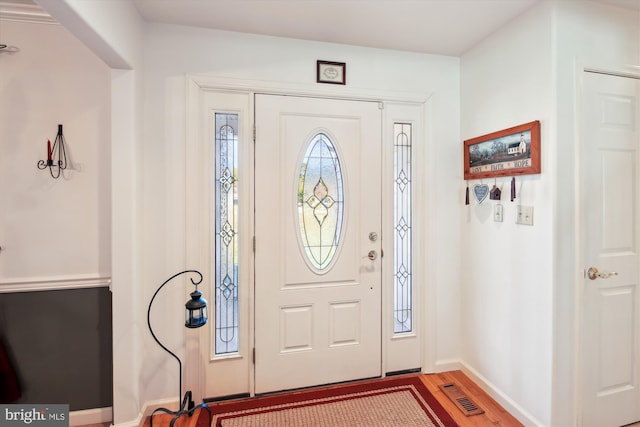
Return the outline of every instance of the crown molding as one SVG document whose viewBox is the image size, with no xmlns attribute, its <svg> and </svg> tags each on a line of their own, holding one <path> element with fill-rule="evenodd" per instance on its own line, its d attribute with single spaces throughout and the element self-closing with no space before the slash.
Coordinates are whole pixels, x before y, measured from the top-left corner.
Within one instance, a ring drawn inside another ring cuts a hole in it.
<svg viewBox="0 0 640 427">
<path fill-rule="evenodd" d="M 58 22 L 42 8 L 39 5 L 22 2 L 0 1 L 0 20 L 22 22 L 48 24 L 58 24 Z"/>
</svg>

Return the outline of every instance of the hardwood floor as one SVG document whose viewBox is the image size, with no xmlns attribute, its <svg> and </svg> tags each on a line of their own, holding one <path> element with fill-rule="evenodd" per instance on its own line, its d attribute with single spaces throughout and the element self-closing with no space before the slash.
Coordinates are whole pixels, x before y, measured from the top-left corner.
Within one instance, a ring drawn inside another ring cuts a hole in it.
<svg viewBox="0 0 640 427">
<path fill-rule="evenodd" d="M 452 371 L 438 374 L 426 374 L 422 376 L 422 381 L 442 406 L 461 427 L 515 427 L 523 425 L 460 371 Z M 465 416 L 462 412 L 440 389 L 438 385 L 453 383 L 458 385 L 463 392 L 478 406 L 484 410 L 484 414 Z M 190 418 L 184 417 L 177 421 L 174 427 L 207 427 L 205 417 L 194 416 Z M 154 422 L 154 427 L 168 427 L 170 417 L 159 417 Z M 148 417 L 142 427 L 149 427 Z M 640 427 L 639 423 L 625 427 Z M 94 425 L 90 427 L 108 427 L 108 423 L 106 426 L 100 425 Z"/>
<path fill-rule="evenodd" d="M 507 427 L 524 426 L 519 421 L 510 414 L 474 383 L 461 371 L 452 371 L 438 374 L 426 374 L 422 376 L 423 382 L 438 401 L 444 408 L 461 427 L 467 427 L 502 426 Z M 444 384 L 455 383 L 474 403 L 486 412 L 478 415 L 467 416 L 456 406 L 438 386 Z"/>
<path fill-rule="evenodd" d="M 460 371 L 452 371 L 438 374 L 426 374 L 421 377 L 422 381 L 442 406 L 461 427 L 479 427 L 492 426 L 513 427 L 524 426 Z M 484 410 L 484 414 L 465 416 L 461 410 L 440 390 L 439 385 L 453 382 L 457 384 L 460 389 L 478 406 Z M 185 417 L 179 420 L 174 427 L 208 427 L 204 421 L 205 417 L 194 416 L 190 419 Z M 154 421 L 153 427 L 168 427 L 168 417 L 157 417 Z M 148 418 L 143 427 L 149 427 Z"/>
</svg>

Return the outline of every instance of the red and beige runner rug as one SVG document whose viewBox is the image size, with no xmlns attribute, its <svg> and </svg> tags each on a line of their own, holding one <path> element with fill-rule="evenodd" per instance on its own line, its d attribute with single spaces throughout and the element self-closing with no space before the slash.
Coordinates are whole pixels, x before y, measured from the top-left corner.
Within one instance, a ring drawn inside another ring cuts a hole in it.
<svg viewBox="0 0 640 427">
<path fill-rule="evenodd" d="M 350 383 L 342 385 L 240 400 L 231 402 L 209 403 L 213 418 L 212 427 L 454 427 L 458 426 L 432 395 L 417 375 L 410 375 Z"/>
</svg>

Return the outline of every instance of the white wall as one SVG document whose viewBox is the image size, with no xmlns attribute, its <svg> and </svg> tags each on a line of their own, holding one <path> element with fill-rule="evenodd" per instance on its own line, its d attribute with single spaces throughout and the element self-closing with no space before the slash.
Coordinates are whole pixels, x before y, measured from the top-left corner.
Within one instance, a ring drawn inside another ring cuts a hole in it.
<svg viewBox="0 0 640 427">
<path fill-rule="evenodd" d="M 184 221 L 187 208 L 184 203 L 185 109 L 185 73 L 202 73 L 217 76 L 266 81 L 314 84 L 316 59 L 347 62 L 348 87 L 377 90 L 434 93 L 427 125 L 432 143 L 427 149 L 429 169 L 425 182 L 416 183 L 417 197 L 429 205 L 429 243 L 419 255 L 427 261 L 431 269 L 428 276 L 437 311 L 437 325 L 429 325 L 437 335 L 436 349 L 431 348 L 438 367 L 458 358 L 459 350 L 458 269 L 459 233 L 457 217 L 459 213 L 459 200 L 455 185 L 459 163 L 459 90 L 458 59 L 454 58 L 370 49 L 340 45 L 283 39 L 185 27 L 155 24 L 148 26 L 145 35 L 145 88 L 143 197 L 139 205 L 143 211 L 143 251 L 142 270 L 145 298 L 150 297 L 155 288 L 164 278 L 184 265 Z M 175 396 L 176 372 L 174 366 L 149 338 L 144 340 L 143 401 Z M 184 331 L 176 330 L 167 340 L 169 345 L 182 355 L 184 344 Z M 170 331 L 182 314 L 166 306 L 167 315 L 159 329 Z M 153 375 L 161 368 L 166 375 Z M 432 260 L 427 260 L 427 253 L 434 254 Z M 173 294 L 180 298 L 180 289 Z"/>
<path fill-rule="evenodd" d="M 530 422 L 545 425 L 560 425 L 571 416 L 550 401 L 571 391 L 573 378 L 568 373 L 573 349 L 564 338 L 571 338 L 572 294 L 560 279 L 573 276 L 559 265 L 573 254 L 572 237 L 555 232 L 571 221 L 572 187 L 560 177 L 561 163 L 572 158 L 572 144 L 557 144 L 570 139 L 573 123 L 556 121 L 556 115 L 571 113 L 574 56 L 584 56 L 603 40 L 590 40 L 596 29 L 616 29 L 614 39 L 606 39 L 594 60 L 637 62 L 637 45 L 620 42 L 638 34 L 630 31 L 630 20 L 617 17 L 609 23 L 600 19 L 602 10 L 576 7 L 585 2 L 545 2 L 458 59 L 246 35 L 174 26 L 150 25 L 145 36 L 145 74 L 144 117 L 136 121 L 136 77 L 116 70 L 113 75 L 117 135 L 127 140 L 136 140 L 136 122 L 144 122 L 144 139 L 140 150 L 125 141 L 113 147 L 123 165 L 121 186 L 133 181 L 133 189 L 114 192 L 114 211 L 118 216 L 118 247 L 132 259 L 113 266 L 128 280 L 114 287 L 114 299 L 123 303 L 115 309 L 122 324 L 119 335 L 114 331 L 115 356 L 121 369 L 114 373 L 116 423 L 125 423 L 137 417 L 144 402 L 176 396 L 176 368 L 149 338 L 144 327 L 143 308 L 154 290 L 168 275 L 184 265 L 184 141 L 184 74 L 196 72 L 237 78 L 300 83 L 314 83 L 316 58 L 348 62 L 348 86 L 381 90 L 433 92 L 427 126 L 431 142 L 425 182 L 419 183 L 429 214 L 428 244 L 423 257 L 428 258 L 432 292 L 436 302 L 437 325 L 430 325 L 436 338 L 434 351 L 435 369 L 453 368 L 460 355 L 466 368 L 498 393 Z M 463 206 L 461 140 L 536 119 L 542 122 L 542 175 L 518 178 L 518 201 L 513 204 L 505 199 L 505 224 L 493 224 L 488 206 Z M 515 203 L 535 206 L 534 227 L 514 225 Z M 117 28 L 115 20 L 109 18 L 106 30 L 103 22 L 96 25 L 108 46 L 118 46 L 119 37 L 110 43 L 109 28 Z M 167 339 L 181 354 L 185 332 L 179 329 Z M 125 49 L 114 61 L 108 48 L 102 59 L 115 62 L 136 54 Z M 169 331 L 181 315 L 177 310 L 174 319 L 170 316 L 158 328 Z M 121 239 L 125 233 L 136 233 L 135 225 L 141 225 L 140 243 L 135 237 Z M 127 370 L 127 357 L 135 360 Z M 465 330 L 460 348 L 460 330 Z M 169 375 L 157 375 L 159 369 Z"/>
<path fill-rule="evenodd" d="M 465 139 L 537 119 L 541 121 L 542 174 L 518 178 L 518 201 L 505 201 L 505 224 L 492 223 L 490 206 L 472 206 L 462 223 L 465 273 L 463 280 L 462 321 L 463 365 L 526 423 L 532 425 L 574 425 L 577 411 L 575 334 L 577 305 L 576 287 L 581 285 L 577 238 L 574 225 L 579 213 L 575 207 L 577 184 L 575 180 L 577 139 L 576 98 L 579 88 L 579 65 L 597 65 L 615 67 L 625 64 L 638 64 L 639 40 L 638 12 L 593 2 L 564 0 L 543 2 L 465 54 L 461 60 L 462 135 Z M 534 227 L 514 225 L 516 203 L 534 206 Z"/>
<path fill-rule="evenodd" d="M 139 280 L 139 226 L 141 218 L 138 207 L 141 181 L 139 177 L 142 168 L 138 151 L 141 125 L 141 55 L 142 21 L 133 3 L 128 0 L 95 1 L 83 0 L 37 0 L 40 5 L 75 36 L 74 43 L 81 44 L 111 68 L 107 81 L 99 85 L 110 100 L 105 111 L 106 129 L 111 135 L 104 147 L 106 153 L 117 161 L 112 163 L 107 175 L 111 192 L 102 194 L 108 201 L 102 212 L 106 223 L 96 229 L 107 232 L 107 251 L 111 261 L 113 321 L 113 424 L 131 423 L 135 425 L 142 415 L 144 402 L 140 393 L 141 383 L 140 372 L 143 361 L 141 337 L 148 332 L 143 314 L 146 301 L 142 301 Z M 91 69 L 78 67 L 73 72 L 86 73 Z"/>
<path fill-rule="evenodd" d="M 56 285 L 54 281 L 93 281 L 110 276 L 110 140 L 110 70 L 90 51 L 61 25 L 0 21 L 3 42 L 19 48 L 18 53 L 0 52 L 0 153 L 0 192 L 2 200 L 0 214 L 0 289 L 15 289 L 40 283 Z M 46 160 L 48 138 L 53 145 L 58 125 L 62 124 L 67 146 L 68 168 L 59 179 L 52 179 L 48 170 L 39 170 L 36 166 L 38 160 Z"/>
<path fill-rule="evenodd" d="M 449 362 L 457 359 L 459 346 L 458 267 L 459 234 L 454 207 L 459 199 L 450 189 L 456 178 L 455 165 L 458 156 L 447 147 L 457 147 L 459 139 L 459 90 L 458 59 L 271 38 L 169 26 L 150 26 L 145 34 L 145 64 L 139 66 L 138 19 L 128 19 L 131 9 L 129 2 L 85 2 L 40 0 L 41 4 L 112 68 L 133 67 L 138 71 L 112 70 L 111 87 L 113 121 L 110 128 L 113 133 L 111 152 L 118 161 L 112 168 L 112 231 L 114 327 L 114 424 L 136 424 L 146 404 L 175 397 L 177 376 L 175 363 L 153 343 L 146 330 L 144 309 L 153 291 L 171 273 L 184 266 L 184 226 L 185 210 L 184 201 L 185 73 L 201 73 L 259 80 L 314 83 L 316 58 L 348 62 L 348 86 L 380 90 L 431 92 L 428 133 L 432 146 L 427 148 L 430 171 L 424 174 L 425 182 L 417 183 L 416 188 L 430 188 L 424 199 L 435 199 L 443 210 L 435 210 L 436 203 L 428 203 L 430 243 L 423 246 L 424 254 L 439 254 L 429 262 L 430 304 L 437 308 L 438 324 L 428 326 L 436 340 L 436 347 L 427 349 L 437 367 L 450 366 Z M 158 330 L 171 331 L 162 339 L 182 354 L 184 334 L 182 327 L 172 332 L 172 327 L 181 320 L 180 310 L 174 310 L 172 298 L 181 291 L 175 290 L 157 303 L 161 310 L 171 314 L 159 321 Z M 147 70 L 143 117 L 138 116 L 138 91 L 143 69 Z M 123 14 L 129 47 L 123 42 L 121 22 L 110 8 L 115 8 Z M 144 123 L 144 145 L 138 146 L 139 126 Z"/>
<path fill-rule="evenodd" d="M 571 425 L 573 420 L 573 335 L 575 259 L 574 235 L 566 230 L 575 218 L 573 172 L 575 62 L 638 64 L 638 14 L 581 1 L 544 2 L 467 53 L 460 59 L 273 38 L 164 25 L 150 25 L 145 32 L 144 67 L 139 65 L 138 32 L 129 33 L 132 44 L 124 43 L 118 18 L 78 2 L 43 1 L 79 29 L 77 36 L 87 33 L 84 21 L 98 20 L 86 43 L 112 67 L 133 65 L 137 72 L 115 70 L 104 80 L 105 66 L 94 58 L 85 63 L 88 51 L 60 27 L 39 25 L 37 31 L 15 32 L 15 23 L 0 22 L 3 38 L 16 34 L 11 44 L 40 50 L 42 36 L 74 49 L 70 58 L 50 49 L 48 59 L 32 58 L 30 48 L 14 55 L 0 54 L 2 96 L 0 103 L 0 145 L 13 161 L 1 156 L 0 194 L 8 195 L 0 231 L 0 246 L 15 205 L 25 211 L 19 225 L 32 242 L 46 230 L 41 213 L 59 220 L 73 219 L 70 229 L 85 229 L 96 240 L 71 264 L 40 263 L 27 269 L 37 275 L 85 271 L 108 273 L 109 257 L 109 202 L 102 199 L 113 179 L 114 245 L 114 279 L 114 309 L 118 325 L 114 325 L 114 420 L 118 425 L 135 421 L 146 402 L 176 397 L 176 367 L 148 336 L 143 313 L 152 291 L 169 275 L 184 265 L 184 159 L 185 113 L 184 74 L 193 72 L 256 80 L 314 83 L 316 58 L 348 62 L 348 86 L 380 90 L 432 92 L 427 126 L 430 141 L 425 182 L 419 183 L 429 216 L 428 242 L 423 255 L 427 262 L 438 323 L 432 327 L 436 348 L 430 348 L 437 370 L 455 367 L 459 356 L 468 371 L 492 390 L 530 424 Z M 542 122 L 542 175 L 518 177 L 518 199 L 514 204 L 505 199 L 505 223 L 492 223 L 489 206 L 463 206 L 462 140 L 536 119 Z M 74 161 L 81 159 L 83 171 L 74 170 L 71 180 L 54 182 L 35 166 L 45 142 L 18 145 L 15 140 L 34 141 L 54 137 L 59 118 L 50 118 L 52 112 L 70 114 L 63 122 Z M 514 225 L 515 204 L 534 205 L 534 227 Z M 173 314 L 157 327 L 168 331 L 182 317 L 167 301 L 159 304 Z M 61 95 L 72 84 L 85 85 L 94 97 Z M 143 117 L 138 115 L 137 95 L 143 68 L 145 76 Z M 181 354 L 185 335 L 181 328 L 167 338 Z M 111 175 L 102 168 L 112 149 L 119 162 Z M 22 126 L 17 104 L 29 108 L 29 126 Z M 3 261 L 14 243 L 0 257 L 0 278 L 12 277 Z M 71 201 L 72 215 L 61 214 L 59 200 Z M 102 122 L 110 115 L 109 105 L 101 103 L 112 95 L 114 123 Z M 125 2 L 92 2 L 92 6 L 112 4 L 130 9 Z M 144 123 L 142 145 L 137 147 L 139 123 Z M 15 85 L 17 75 L 30 80 L 27 86 Z M 71 3 L 77 11 L 58 10 L 59 5 Z M 65 75 L 51 72 L 62 63 Z M 31 178 L 15 179 L 32 169 Z M 99 104 L 76 110 L 92 100 Z M 56 254 L 68 259 L 66 248 Z"/>
<path fill-rule="evenodd" d="M 140 55 L 141 19 L 133 2 L 126 0 L 95 1 L 79 0 L 33 0 L 44 8 L 49 14 L 72 31 L 75 36 L 87 46 L 110 67 L 117 69 L 134 69 L 139 65 Z"/>
<path fill-rule="evenodd" d="M 435 335 L 434 369 L 453 368 L 461 355 L 464 367 L 530 424 L 569 425 L 573 420 L 573 335 L 575 259 L 574 235 L 569 230 L 575 216 L 573 172 L 575 63 L 638 63 L 638 14 L 581 1 L 544 2 L 483 42 L 460 59 L 152 24 L 145 32 L 145 66 L 139 66 L 138 33 L 130 31 L 125 44 L 117 17 L 80 2 L 43 2 L 82 37 L 108 65 L 138 68 L 138 73 L 114 70 L 110 78 L 102 63 L 60 27 L 31 24 L 38 31 L 18 31 L 15 23 L 1 22 L 3 37 L 15 36 L 11 42 L 24 49 L 15 55 L 0 54 L 3 122 L 0 133 L 3 152 L 13 155 L 0 157 L 2 194 L 8 194 L 0 231 L 0 241 L 20 211 L 20 230 L 0 256 L 0 278 L 83 273 L 109 273 L 109 202 L 102 197 L 110 191 L 106 160 L 112 148 L 122 167 L 114 167 L 114 244 L 122 255 L 112 270 L 125 280 L 114 283 L 114 309 L 120 326 L 114 326 L 114 421 L 118 424 L 135 421 L 145 402 L 175 397 L 177 376 L 175 364 L 150 340 L 144 324 L 144 309 L 152 292 L 168 275 L 184 265 L 184 135 L 184 74 L 192 72 L 256 80 L 314 83 L 316 58 L 348 62 L 348 86 L 380 90 L 432 92 L 427 126 L 430 141 L 425 182 L 419 183 L 429 215 L 428 242 L 423 255 L 429 264 L 430 294 L 435 300 L 437 325 L 427 325 Z M 461 140 L 537 119 L 542 123 L 542 174 L 518 178 L 518 199 L 514 204 L 504 199 L 505 223 L 492 223 L 490 204 L 463 206 Z M 34 167 L 45 143 L 15 143 L 54 137 L 57 122 L 63 122 L 73 159 L 83 164 L 66 181 L 55 181 Z M 54 218 L 64 229 L 90 237 L 77 255 L 77 244 L 53 254 L 74 262 L 50 262 L 51 251 L 6 263 L 18 236 L 21 247 L 44 251 L 51 246 L 35 244 L 45 232 L 51 234 L 42 217 Z M 514 225 L 516 203 L 534 206 L 534 227 Z M 45 49 L 44 57 L 34 56 L 42 37 L 73 49 L 71 56 Z M 139 121 L 136 96 L 142 68 L 145 72 L 144 115 Z M 167 331 L 180 320 L 180 313 L 161 302 L 170 314 L 158 328 Z M 181 328 L 167 338 L 181 354 L 185 335 Z M 114 123 L 107 122 L 110 85 L 112 92 Z M 136 148 L 137 125 L 144 122 L 142 145 Z M 70 85 L 80 85 L 85 96 L 75 97 Z M 109 148 L 109 132 L 114 130 L 117 142 Z M 113 2 L 116 6 L 131 9 L 125 2 Z M 44 260 L 24 269 L 32 259 Z M 70 117 L 50 118 L 52 112 Z M 17 113 L 29 110 L 27 119 Z M 134 31 L 139 22 L 125 27 Z"/>
<path fill-rule="evenodd" d="M 29 292 L 34 291 L 108 286 L 111 275 L 111 142 L 110 69 L 65 28 L 48 20 L 8 7 L 0 20 L 0 35 L 3 41 L 16 51 L 0 50 L 0 209 L 0 300 L 9 305 L 31 297 L 31 310 L 36 310 L 40 315 L 30 316 L 28 323 L 15 315 L 16 311 L 0 309 L 0 326 L 22 367 L 31 371 L 22 374 L 23 400 L 41 396 L 67 396 L 73 411 L 71 420 L 88 419 L 99 422 L 104 413 L 110 419 L 110 410 L 76 411 L 92 406 L 111 406 L 111 358 L 95 358 L 100 351 L 109 350 L 111 339 L 111 313 L 104 313 L 112 307 L 108 289 L 56 292 Z M 58 179 L 53 179 L 48 170 L 39 170 L 36 165 L 39 160 L 47 160 L 47 139 L 53 144 L 58 128 L 62 124 L 66 142 L 67 168 Z M 73 343 L 92 347 L 94 354 L 85 354 L 87 373 L 67 377 L 67 387 L 56 387 L 56 382 L 70 364 L 70 355 L 78 355 Z M 68 310 L 76 298 L 100 295 L 100 301 L 89 298 L 86 309 L 98 314 L 97 318 L 84 317 L 83 310 Z M 82 388 L 92 381 L 94 393 L 82 396 L 73 393 L 69 387 Z M 84 332 L 90 336 L 87 342 L 72 341 L 74 334 Z M 48 316 L 42 306 L 57 307 L 56 316 Z M 62 348 L 50 352 L 50 337 Z M 78 324 L 78 318 L 88 321 L 79 329 L 68 325 Z M 46 374 L 38 375 L 37 366 L 49 367 Z M 57 306 L 56 298 L 66 301 L 67 307 Z M 32 337 L 23 342 L 20 337 Z"/>
<path fill-rule="evenodd" d="M 540 425 L 549 425 L 550 414 L 553 259 L 553 185 L 556 176 L 552 166 L 555 145 L 552 65 L 553 51 L 551 7 L 543 4 L 528 12 L 462 56 L 461 64 L 461 135 L 463 140 L 536 120 L 541 121 L 541 174 L 516 177 L 517 199 L 510 203 L 510 177 L 498 179 L 497 184 L 503 188 L 504 223 L 494 222 L 492 212 L 495 202 L 488 200 L 479 206 L 472 197 L 470 206 L 458 205 L 464 213 L 462 223 L 462 360 L 465 368 L 518 410 L 521 420 Z M 515 225 L 517 204 L 534 206 L 534 225 Z M 464 191 L 461 169 L 459 187 Z M 493 185 L 494 179 L 484 179 L 484 183 Z"/>
<path fill-rule="evenodd" d="M 554 68 L 556 83 L 557 140 L 555 162 L 558 177 L 555 184 L 555 240 L 554 321 L 554 346 L 552 402 L 552 425 L 570 425 L 573 421 L 574 413 L 579 410 L 574 401 L 574 385 L 580 381 L 576 376 L 575 342 L 576 314 L 580 310 L 578 288 L 583 285 L 582 272 L 584 267 L 578 257 L 579 247 L 574 225 L 580 214 L 575 205 L 578 186 L 576 175 L 576 154 L 579 147 L 580 124 L 576 120 L 579 107 L 575 104 L 580 92 L 580 69 L 585 65 L 616 69 L 627 64 L 640 64 L 640 13 L 636 10 L 630 10 L 591 2 L 577 1 L 558 1 L 554 8 L 556 40 L 556 54 Z"/>
</svg>

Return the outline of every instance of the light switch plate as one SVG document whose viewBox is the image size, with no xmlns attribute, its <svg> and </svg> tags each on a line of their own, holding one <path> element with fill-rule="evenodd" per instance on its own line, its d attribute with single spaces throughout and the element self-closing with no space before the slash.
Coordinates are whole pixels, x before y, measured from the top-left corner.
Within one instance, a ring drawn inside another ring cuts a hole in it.
<svg viewBox="0 0 640 427">
<path fill-rule="evenodd" d="M 527 225 L 533 225 L 533 206 L 526 206 L 518 205 L 516 213 L 516 224 Z"/>
<path fill-rule="evenodd" d="M 501 204 L 498 204 L 494 205 L 494 217 L 493 215 L 494 222 L 503 222 L 503 205 Z"/>
</svg>

